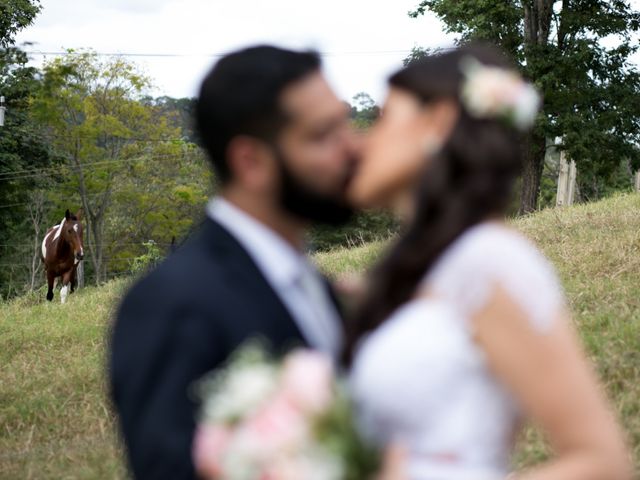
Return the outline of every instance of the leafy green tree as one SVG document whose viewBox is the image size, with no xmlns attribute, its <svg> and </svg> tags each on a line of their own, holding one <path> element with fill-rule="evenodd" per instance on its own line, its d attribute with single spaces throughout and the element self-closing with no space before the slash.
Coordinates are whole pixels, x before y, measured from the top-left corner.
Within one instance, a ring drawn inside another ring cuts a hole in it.
<svg viewBox="0 0 640 480">
<path fill-rule="evenodd" d="M 181 137 L 185 140 L 192 143 L 197 143 L 196 139 L 195 128 L 193 122 L 196 98 L 174 98 L 167 96 L 162 96 L 155 98 L 149 97 L 144 99 L 144 103 L 154 107 L 158 115 L 166 117 L 168 119 L 171 126 L 179 129 L 181 133 Z"/>
<path fill-rule="evenodd" d="M 48 165 L 49 159 L 46 144 L 41 131 L 29 116 L 29 107 L 31 100 L 39 85 L 36 68 L 27 66 L 28 59 L 24 52 L 14 47 L 9 47 L 0 51 L 0 93 L 7 98 L 8 107 L 4 126 L 0 128 L 0 203 L 4 208 L 0 209 L 0 224 L 5 232 L 10 229 L 9 225 L 20 219 L 24 213 L 23 205 L 27 199 L 27 191 L 38 185 L 40 178 L 36 171 Z M 8 208 L 12 204 L 17 208 Z"/>
<path fill-rule="evenodd" d="M 25 200 L 19 193 L 24 190 L 24 184 L 16 179 L 17 175 L 11 173 L 25 170 L 32 166 L 38 167 L 43 154 L 40 142 L 33 142 L 38 137 L 28 123 L 26 112 L 30 97 L 37 82 L 35 69 L 27 66 L 28 59 L 25 53 L 15 47 L 15 34 L 32 23 L 40 9 L 39 1 L 19 0 L 0 0 L 0 95 L 5 96 L 9 110 L 5 119 L 5 126 L 0 128 L 0 205 L 7 207 L 0 210 L 0 226 L 5 233 L 13 216 L 20 216 L 20 208 L 9 209 L 6 205 L 21 203 Z"/>
<path fill-rule="evenodd" d="M 547 138 L 561 137 L 568 156 L 577 162 L 582 179 L 609 177 L 618 168 L 622 159 L 627 159 L 635 169 L 640 165 L 640 152 L 637 147 L 640 137 L 640 74 L 629 58 L 639 49 L 634 33 L 640 31 L 640 13 L 634 10 L 629 1 L 617 0 L 512 0 L 501 2 L 485 0 L 422 0 L 410 15 L 416 18 L 431 10 L 443 21 L 447 32 L 458 34 L 460 43 L 470 40 L 484 40 L 500 45 L 515 59 L 525 76 L 535 82 L 544 94 L 544 105 L 533 132 L 523 139 L 524 149 L 520 211 L 524 213 L 535 209 L 538 201 Z M 582 191 L 588 192 L 590 182 L 581 182 Z"/>
<path fill-rule="evenodd" d="M 120 244 L 119 238 L 127 235 L 128 228 L 149 236 L 135 240 L 139 242 L 153 239 L 154 231 L 145 231 L 141 228 L 150 223 L 161 225 L 165 216 L 169 225 L 180 224 L 180 219 L 171 220 L 179 203 L 170 203 L 185 155 L 179 129 L 170 125 L 169 119 L 154 106 L 143 101 L 151 83 L 147 77 L 139 73 L 135 65 L 120 57 L 102 59 L 92 52 L 84 51 L 78 52 L 70 51 L 67 55 L 44 64 L 43 85 L 33 103 L 34 113 L 50 135 L 52 149 L 65 160 L 64 180 L 60 181 L 59 190 L 67 199 L 77 196 L 84 211 L 87 227 L 85 238 L 97 284 L 107 278 L 107 267 L 110 261 L 115 261 L 125 246 Z M 128 207 L 121 202 L 136 206 L 144 213 L 143 218 L 137 213 L 124 214 Z M 195 201 L 202 201 L 199 185 L 194 194 Z M 192 221 L 191 216 L 185 215 L 185 221 Z M 198 169 L 198 177 L 202 179 L 202 170 Z"/>
<path fill-rule="evenodd" d="M 121 179 L 114 191 L 114 204 L 110 212 L 110 225 L 106 239 L 108 252 L 111 259 L 110 268 L 112 272 L 127 272 L 130 268 L 131 258 L 140 255 L 144 252 L 143 246 L 144 242 L 154 241 L 157 248 L 167 253 L 187 236 L 202 217 L 202 207 L 211 193 L 213 183 L 208 163 L 202 151 L 196 145 L 178 140 L 155 145 L 153 152 L 129 164 L 127 168 L 127 175 Z"/>
<path fill-rule="evenodd" d="M 362 130 L 367 130 L 379 116 L 380 112 L 379 108 L 371 96 L 365 92 L 358 92 L 352 99 L 352 105 L 350 105 L 350 116 L 355 127 Z"/>
<path fill-rule="evenodd" d="M 434 49 L 426 48 L 418 46 L 414 46 L 411 50 L 408 56 L 403 59 L 403 66 L 407 67 L 412 63 L 426 56 L 431 55 L 437 54 L 440 50 L 438 49 Z"/>
<path fill-rule="evenodd" d="M 15 44 L 15 36 L 18 32 L 31 24 L 41 9 L 39 0 L 0 0 L 0 48 L 6 48 Z"/>
<path fill-rule="evenodd" d="M 20 49 L 14 46 L 14 35 L 32 22 L 39 9 L 38 2 L 14 1 L 0 1 L 0 95 L 5 96 L 7 107 L 4 126 L 0 128 L 0 230 L 2 234 L 2 243 L 0 247 L 0 298 L 23 292 L 25 288 L 33 289 L 40 279 L 40 263 L 35 246 L 40 232 L 45 226 L 45 210 L 51 206 L 46 195 L 42 194 L 47 182 L 41 171 L 53 161 L 49 154 L 46 141 L 37 125 L 32 120 L 29 113 L 32 97 L 39 87 L 38 70 L 28 65 L 27 55 Z"/>
</svg>

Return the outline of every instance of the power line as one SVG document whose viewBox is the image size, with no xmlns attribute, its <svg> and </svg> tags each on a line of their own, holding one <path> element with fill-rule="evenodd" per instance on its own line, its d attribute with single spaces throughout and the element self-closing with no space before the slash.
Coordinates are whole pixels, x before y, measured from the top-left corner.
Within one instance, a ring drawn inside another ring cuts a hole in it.
<svg viewBox="0 0 640 480">
<path fill-rule="evenodd" d="M 185 152 L 181 152 L 176 154 L 170 154 L 152 155 L 122 159 L 117 159 L 94 162 L 82 165 L 83 172 L 90 172 L 104 166 L 123 163 L 132 163 L 137 161 L 154 160 L 170 158 L 185 158 Z M 27 173 L 23 174 L 10 172 L 4 172 L 0 174 L 0 182 L 5 181 L 23 180 L 24 179 L 42 177 L 66 170 L 74 170 L 75 167 L 67 165 L 60 165 L 39 169 L 32 169 L 33 173 Z"/>
<path fill-rule="evenodd" d="M 195 57 L 210 58 L 220 58 L 225 56 L 232 52 L 200 53 L 180 53 L 158 52 L 97 52 L 84 50 L 72 51 L 47 51 L 29 50 L 25 52 L 32 55 L 47 56 L 75 56 L 87 54 L 104 57 L 165 58 L 191 58 Z M 367 50 L 345 51 L 320 51 L 319 54 L 324 57 L 341 56 L 371 56 L 386 55 L 407 54 L 411 52 L 411 49 L 403 49 L 399 50 Z"/>
<path fill-rule="evenodd" d="M 6 205 L 0 205 L 0 209 L 4 208 L 8 208 L 18 206 L 24 206 L 31 205 L 35 202 L 21 202 L 23 203 L 18 203 Z M 99 193 L 93 193 L 84 195 L 89 198 L 99 197 L 105 194 L 101 192 Z M 57 203 L 52 200 L 44 200 L 44 203 L 51 205 Z M 58 192 L 56 193 L 74 195 L 78 192 Z"/>
<path fill-rule="evenodd" d="M 32 205 L 35 202 L 23 202 L 21 203 L 17 203 L 5 205 L 0 205 L 0 209 L 5 208 L 20 206 Z M 86 195 L 86 197 L 91 197 L 89 198 L 97 197 L 103 195 L 103 193 L 91 193 Z M 51 200 L 47 199 L 43 203 L 50 204 L 55 204 L 55 202 Z M 57 192 L 57 193 L 74 195 L 74 194 L 78 192 Z"/>
<path fill-rule="evenodd" d="M 183 138 L 150 139 L 139 138 L 131 137 L 124 137 L 120 140 L 131 140 L 136 142 L 145 143 L 168 143 L 172 142 L 183 141 Z M 34 172 L 39 172 L 43 170 L 42 168 L 35 168 L 19 170 L 9 171 L 0 172 L 0 179 L 4 176 L 11 174 L 18 174 Z M 84 136 L 62 135 L 50 135 L 44 134 L 40 136 L 49 136 L 49 138 L 55 138 L 84 139 L 95 140 L 95 137 Z M 56 167 L 47 167 L 45 170 L 48 168 L 58 168 Z"/>
<path fill-rule="evenodd" d="M 160 143 L 184 141 L 186 137 L 168 137 L 152 139 L 153 138 L 131 136 L 127 137 L 114 135 L 109 138 L 112 140 L 116 140 L 133 141 L 143 143 Z M 48 132 L 37 133 L 39 138 L 46 137 L 50 139 L 54 138 L 61 139 L 69 139 L 74 140 L 81 139 L 96 141 L 98 140 L 95 135 L 60 134 Z"/>
</svg>

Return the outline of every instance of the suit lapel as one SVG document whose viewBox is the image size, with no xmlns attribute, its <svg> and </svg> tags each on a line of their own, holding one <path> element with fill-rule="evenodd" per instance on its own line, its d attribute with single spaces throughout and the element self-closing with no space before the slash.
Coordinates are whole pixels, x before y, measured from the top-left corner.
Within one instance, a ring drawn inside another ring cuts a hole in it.
<svg viewBox="0 0 640 480">
<path fill-rule="evenodd" d="M 279 296 L 248 253 L 229 231 L 213 220 L 207 218 L 203 226 L 203 232 L 204 240 L 212 254 L 216 256 L 217 262 L 225 271 L 229 279 L 237 288 L 250 293 L 252 303 L 263 307 L 255 315 L 263 315 L 273 323 L 273 327 L 281 331 L 291 332 L 295 340 L 303 341 L 308 346 L 308 342 L 304 337 L 292 315 L 285 306 Z"/>
</svg>

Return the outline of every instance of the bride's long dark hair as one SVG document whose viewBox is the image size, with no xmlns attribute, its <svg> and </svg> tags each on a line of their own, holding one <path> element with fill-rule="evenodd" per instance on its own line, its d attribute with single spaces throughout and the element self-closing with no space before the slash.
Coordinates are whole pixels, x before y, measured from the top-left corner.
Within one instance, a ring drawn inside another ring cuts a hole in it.
<svg viewBox="0 0 640 480">
<path fill-rule="evenodd" d="M 462 105 L 460 98 L 464 77 L 460 65 L 470 56 L 485 65 L 514 68 L 497 49 L 484 45 L 469 45 L 449 52 L 427 57 L 411 64 L 393 75 L 389 81 L 391 87 L 411 92 L 427 105 L 435 100 L 450 98 L 460 105 L 460 115 L 445 145 L 426 167 L 416 193 L 416 211 L 411 223 L 388 253 L 371 273 L 369 289 L 361 305 L 347 327 L 346 364 L 351 362 L 355 346 L 363 335 L 379 326 L 394 310 L 414 296 L 419 283 L 445 249 L 467 229 L 491 217 L 505 214 L 512 198 L 512 187 L 520 171 L 521 160 L 520 137 L 516 130 L 500 120 L 473 118 Z"/>
</svg>

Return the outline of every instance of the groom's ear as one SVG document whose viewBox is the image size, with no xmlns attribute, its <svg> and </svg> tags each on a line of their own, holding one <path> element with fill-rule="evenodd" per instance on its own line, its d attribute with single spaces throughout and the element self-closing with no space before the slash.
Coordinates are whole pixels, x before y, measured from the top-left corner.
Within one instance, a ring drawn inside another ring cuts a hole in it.
<svg viewBox="0 0 640 480">
<path fill-rule="evenodd" d="M 246 135 L 241 135 L 233 138 L 229 143 L 227 150 L 227 161 L 229 166 L 230 176 L 229 183 L 233 183 L 237 186 L 252 192 L 261 192 L 269 188 L 273 180 L 275 165 L 272 149 L 264 142 L 254 137 Z"/>
</svg>

